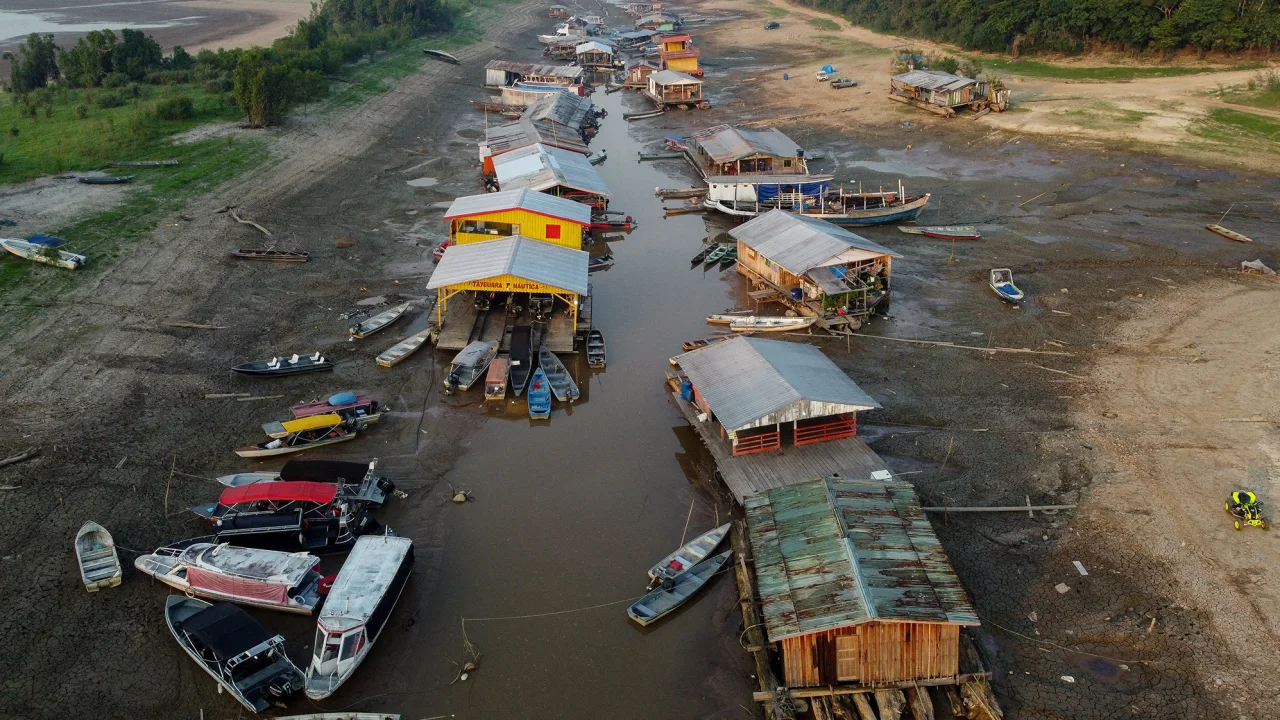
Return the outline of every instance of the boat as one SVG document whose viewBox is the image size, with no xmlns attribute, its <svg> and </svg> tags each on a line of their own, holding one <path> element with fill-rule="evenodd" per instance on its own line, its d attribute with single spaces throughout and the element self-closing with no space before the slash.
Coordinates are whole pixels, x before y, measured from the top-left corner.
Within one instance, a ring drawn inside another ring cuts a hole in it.
<svg viewBox="0 0 1280 720">
<path fill-rule="evenodd" d="M 684 341 L 682 343 L 682 349 L 687 352 L 698 349 L 730 339 L 738 336 L 729 334 L 717 335 L 699 339 Z"/>
<path fill-rule="evenodd" d="M 752 311 L 733 311 L 725 313 L 707 315 L 706 322 L 710 324 L 723 324 L 728 325 L 736 321 L 750 316 Z"/>
<path fill-rule="evenodd" d="M 201 542 L 278 550 L 291 552 L 304 551 L 314 554 L 342 552 L 349 550 L 358 537 L 373 532 L 379 528 L 368 508 L 360 504 L 341 502 L 328 507 L 337 511 L 326 514 L 309 513 L 302 507 L 285 510 L 238 513 L 214 520 L 211 534 L 174 543 L 169 547 L 182 548 Z"/>
<path fill-rule="evenodd" d="M 256 457 L 268 457 L 289 454 L 348 441 L 356 438 L 358 432 L 345 428 L 340 424 L 306 431 L 237 448 L 233 451 L 239 456 L 247 458 Z"/>
<path fill-rule="evenodd" d="M 430 339 L 432 332 L 430 327 L 406 338 L 377 356 L 375 360 L 376 364 L 383 367 L 392 367 L 398 364 L 418 350 Z"/>
<path fill-rule="evenodd" d="M 411 574 L 414 558 L 412 539 L 393 536 L 365 536 L 357 540 L 334 582 L 318 619 L 312 660 L 305 677 L 305 690 L 308 697 L 317 700 L 328 697 L 349 678 L 367 656 L 383 629 Z"/>
<path fill-rule="evenodd" d="M 808 328 L 816 322 L 816 318 L 810 317 L 779 317 L 749 316 L 733 320 L 730 324 L 730 329 L 734 332 L 776 332 Z"/>
<path fill-rule="evenodd" d="M 706 255 L 703 261 L 705 266 L 710 266 L 719 262 L 725 255 L 728 252 L 729 244 L 719 244 Z"/>
<path fill-rule="evenodd" d="M 75 271 L 87 263 L 87 258 L 82 255 L 54 249 L 50 246 L 16 239 L 0 238 L 0 244 L 11 254 L 33 261 Z"/>
<path fill-rule="evenodd" d="M 533 375 L 529 382 L 528 411 L 531 419 L 545 419 L 550 417 L 551 399 L 550 386 L 545 372 L 540 367 L 534 370 Z"/>
<path fill-rule="evenodd" d="M 889 223 L 914 221 L 927 205 L 931 195 L 912 196 L 891 192 L 830 195 L 817 206 L 801 210 L 799 214 L 828 221 L 841 226 L 863 226 Z"/>
<path fill-rule="evenodd" d="M 327 414 L 311 415 L 303 418 L 280 421 L 272 421 L 262 424 L 263 431 L 269 438 L 281 439 L 307 431 L 339 426 L 349 426 L 361 431 L 366 428 L 356 426 L 360 423 L 346 421 L 339 415 L 335 413 L 325 413 Z"/>
<path fill-rule="evenodd" d="M 991 269 L 989 284 L 992 290 L 1003 300 L 1016 304 L 1024 298 L 1024 294 L 1014 283 L 1011 270 L 1007 268 Z"/>
<path fill-rule="evenodd" d="M 708 557 L 715 550 L 728 534 L 732 523 L 726 523 L 707 532 L 690 541 L 655 565 L 647 573 L 651 580 L 659 582 L 677 577 Z"/>
<path fill-rule="evenodd" d="M 300 715 L 282 716 L 276 716 L 273 720 L 401 720 L 401 715 L 390 713 L 366 712 L 327 712 Z"/>
<path fill-rule="evenodd" d="M 78 564 L 83 583 L 89 592 L 95 592 L 100 589 L 118 586 L 122 579 L 122 570 L 117 551 L 112 537 L 107 530 L 95 522 L 88 521 L 77 532 L 74 543 Z"/>
<path fill-rule="evenodd" d="M 309 251 L 296 251 L 280 250 L 273 248 L 237 248 L 230 252 L 230 256 L 244 259 L 265 260 L 279 262 L 307 262 L 309 258 Z"/>
<path fill-rule="evenodd" d="M 312 614 L 322 599 L 322 576 L 319 570 L 320 559 L 305 552 L 289 553 L 265 549 L 236 547 L 228 544 L 196 543 L 183 548 L 163 547 L 152 553 L 139 556 L 134 563 L 137 570 L 187 595 L 206 599 L 307 615 Z"/>
<path fill-rule="evenodd" d="M 1209 224 L 1204 227 L 1212 232 L 1228 239 L 1240 242 L 1253 242 L 1252 238 L 1236 231 L 1226 228 L 1218 224 Z"/>
<path fill-rule="evenodd" d="M 355 339 L 362 339 L 388 326 L 403 315 L 411 305 L 411 303 L 403 303 L 364 320 L 348 329 L 351 337 Z"/>
<path fill-rule="evenodd" d="M 289 512 L 300 509 L 306 517 L 324 517 L 338 499 L 339 489 L 337 485 L 317 482 L 268 481 L 233 487 L 229 487 L 222 491 L 217 502 L 199 504 L 189 508 L 194 514 L 208 520 L 215 520 L 239 514 L 258 512 Z"/>
<path fill-rule="evenodd" d="M 599 165 L 607 160 L 607 150 L 602 149 L 599 153 L 594 153 L 588 157 L 588 160 L 591 165 Z"/>
<path fill-rule="evenodd" d="M 732 554 L 730 550 L 706 559 L 674 578 L 666 580 L 663 585 L 647 594 L 628 608 L 628 616 L 642 626 L 647 626 L 670 613 L 683 604 L 706 584 L 724 565 Z"/>
<path fill-rule="evenodd" d="M 605 256 L 594 258 L 589 258 L 588 263 L 588 273 L 606 270 L 612 267 L 614 263 L 614 259 L 612 255 L 605 255 Z"/>
<path fill-rule="evenodd" d="M 678 151 L 682 152 L 688 150 L 688 145 L 683 138 L 676 136 L 666 136 L 663 138 L 664 142 L 664 149 L 668 151 Z"/>
<path fill-rule="evenodd" d="M 287 359 L 277 356 L 268 361 L 257 361 L 240 364 L 232 368 L 233 372 L 249 375 L 268 376 L 280 376 L 332 370 L 335 364 L 317 352 L 308 356 L 301 356 L 294 354 Z"/>
<path fill-rule="evenodd" d="M 302 418 L 320 414 L 337 413 L 344 421 L 371 424 L 378 422 L 383 410 L 379 402 L 366 395 L 347 391 L 331 395 L 325 400 L 296 404 L 290 407 L 290 412 L 294 418 Z"/>
<path fill-rule="evenodd" d="M 638 113 L 624 114 L 623 119 L 628 122 L 660 116 L 664 113 L 664 109 L 657 109 Z"/>
<path fill-rule="evenodd" d="M 276 481 L 279 477 L 279 473 L 275 472 L 245 472 L 225 475 L 217 477 L 216 481 L 227 487 L 239 487 L 263 482 Z"/>
<path fill-rule="evenodd" d="M 622 219 L 611 219 L 607 217 L 601 217 L 593 218 L 588 226 L 593 229 L 620 230 L 634 230 L 639 224 L 629 215 Z"/>
<path fill-rule="evenodd" d="M 453 358 L 450 371 L 443 382 L 446 394 L 456 390 L 466 391 L 477 381 L 482 377 L 497 353 L 497 344 L 493 342 L 475 341 L 470 343 Z"/>
<path fill-rule="evenodd" d="M 510 387 L 517 398 L 522 394 L 534 368 L 531 350 L 531 339 L 532 329 L 529 325 L 515 326 L 512 330 L 509 355 L 510 363 Z"/>
<path fill-rule="evenodd" d="M 702 248 L 700 252 L 691 259 L 691 266 L 695 266 L 702 263 L 710 253 L 719 248 L 719 245 L 715 244 L 707 244 Z"/>
<path fill-rule="evenodd" d="M 540 369 L 544 371 L 549 385 L 557 400 L 573 402 L 581 395 L 579 389 L 568 370 L 555 354 L 544 346 L 539 348 L 539 361 Z"/>
<path fill-rule="evenodd" d="M 212 604 L 199 599 L 173 595 L 166 598 L 165 613 L 166 622 L 172 634 L 189 656 L 218 682 L 221 687 L 252 712 L 259 714 L 302 689 L 305 680 L 301 671 L 287 657 L 282 636 L 271 633 L 244 610 L 228 603 Z"/>
<path fill-rule="evenodd" d="M 327 460 L 291 460 L 284 465 L 279 472 L 249 472 L 224 475 L 215 479 L 226 487 L 240 487 L 266 482 L 312 482 L 337 484 L 345 499 L 377 506 L 382 505 L 395 486 L 393 481 L 376 473 L 377 458 L 366 464 Z"/>
<path fill-rule="evenodd" d="M 457 65 L 460 64 L 460 60 L 454 56 L 444 51 L 432 49 L 423 49 L 423 51 L 427 56 L 442 60 L 449 63 Z"/>
<path fill-rule="evenodd" d="M 604 368 L 606 365 L 606 347 L 604 338 L 602 332 L 596 328 L 592 328 L 588 334 L 586 346 L 586 352 L 589 366 L 595 368 Z"/>
<path fill-rule="evenodd" d="M 508 356 L 498 356 L 490 363 L 485 383 L 485 400 L 503 400 L 506 394 L 510 364 Z"/>
<path fill-rule="evenodd" d="M 105 185 L 124 184 L 128 183 L 132 180 L 133 176 L 81 176 L 77 178 L 78 183 L 94 185 Z"/>
<path fill-rule="evenodd" d="M 719 269 L 722 270 L 726 269 L 737 261 L 738 258 L 736 245 L 730 245 L 728 249 L 721 258 L 719 262 Z"/>
<path fill-rule="evenodd" d="M 918 235 L 941 239 L 964 240 L 979 240 L 981 236 L 976 227 L 972 226 L 898 226 L 899 231 L 907 234 Z"/>
</svg>

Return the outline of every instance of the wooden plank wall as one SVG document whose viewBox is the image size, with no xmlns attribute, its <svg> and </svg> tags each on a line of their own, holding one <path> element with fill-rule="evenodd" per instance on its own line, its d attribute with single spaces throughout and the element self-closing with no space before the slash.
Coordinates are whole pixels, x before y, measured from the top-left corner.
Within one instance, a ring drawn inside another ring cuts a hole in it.
<svg viewBox="0 0 1280 720">
<path fill-rule="evenodd" d="M 786 684 L 790 687 L 808 687 L 847 682 L 870 684 L 956 676 L 959 671 L 959 626 L 939 623 L 874 622 L 784 639 L 781 643 Z"/>
</svg>

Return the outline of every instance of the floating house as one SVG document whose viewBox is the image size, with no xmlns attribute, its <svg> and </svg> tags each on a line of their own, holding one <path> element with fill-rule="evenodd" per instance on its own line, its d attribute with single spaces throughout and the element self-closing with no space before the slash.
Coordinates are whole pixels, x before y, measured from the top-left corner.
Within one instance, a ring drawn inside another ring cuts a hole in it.
<svg viewBox="0 0 1280 720">
<path fill-rule="evenodd" d="M 584 71 L 581 67 L 507 61 L 503 60 L 493 60 L 485 65 L 485 87 L 500 88 L 524 84 L 561 86 L 565 87 L 581 85 Z"/>
<path fill-rule="evenodd" d="M 502 154 L 494 159 L 496 180 L 500 190 L 528 189 L 585 204 L 598 211 L 605 210 L 612 195 L 607 184 L 585 155 L 539 144 Z"/>
<path fill-rule="evenodd" d="M 690 36 L 686 34 L 662 36 L 660 40 L 659 55 L 663 69 L 679 72 L 695 77 L 702 77 L 703 71 L 699 66 L 700 50 L 693 45 Z"/>
<path fill-rule="evenodd" d="M 592 40 L 575 46 L 575 53 L 579 66 L 586 68 L 610 70 L 614 67 L 615 52 L 613 48 L 599 41 Z"/>
<path fill-rule="evenodd" d="M 625 85 L 632 87 L 648 88 L 650 75 L 660 70 L 659 63 L 656 61 L 645 59 L 640 59 L 629 62 L 626 67 L 626 76 Z"/>
<path fill-rule="evenodd" d="M 981 623 L 909 483 L 851 478 L 841 476 L 772 489 L 745 500 L 744 507 L 766 637 L 781 654 L 785 687 L 830 689 L 879 687 L 896 688 L 961 682 L 962 628 L 977 626 Z"/>
<path fill-rule="evenodd" d="M 526 117 L 514 122 L 487 128 L 484 142 L 479 145 L 479 159 L 483 166 L 484 174 L 490 175 L 495 172 L 493 159 L 507 152 L 539 144 L 589 156 L 590 151 L 584 140 L 581 128 L 568 127 L 548 118 L 536 122 Z"/>
<path fill-rule="evenodd" d="M 691 107 L 709 108 L 710 106 L 702 97 L 702 81 L 685 74 L 669 70 L 661 70 L 648 74 L 648 86 L 644 92 L 645 96 L 659 108 L 676 107 Z"/>
<path fill-rule="evenodd" d="M 757 175 L 808 175 L 808 169 L 802 148 L 782 132 L 774 128 L 756 131 L 736 128 L 726 125 L 719 125 L 693 133 L 689 141 L 690 152 L 704 176 Z"/>
<path fill-rule="evenodd" d="M 977 80 L 939 71 L 919 69 L 908 71 L 892 77 L 890 83 L 890 99 L 916 106 L 947 117 L 955 116 L 956 108 L 968 106 L 977 100 L 984 99 L 976 93 Z"/>
<path fill-rule="evenodd" d="M 542 96 L 526 106 L 521 118 L 536 123 L 554 123 L 546 126 L 550 129 L 558 126 L 579 129 L 598 125 L 593 104 L 589 99 L 566 93 L 556 93 Z"/>
<path fill-rule="evenodd" d="M 591 208 L 586 205 L 526 188 L 462 197 L 454 200 L 443 217 L 449 224 L 449 246 L 486 242 L 521 236 L 575 250 L 582 250 L 584 235 L 591 222 Z"/>
<path fill-rule="evenodd" d="M 565 5 L 551 5 L 549 9 L 548 16 L 552 18 L 566 18 L 569 14 L 569 9 Z"/>
<path fill-rule="evenodd" d="M 448 247 L 429 280 L 426 288 L 437 292 L 437 322 L 443 327 L 449 300 L 460 293 L 468 291 L 479 293 L 505 293 L 550 296 L 562 306 L 571 321 L 571 337 L 578 335 L 579 311 L 582 297 L 588 294 L 588 253 L 579 249 L 558 246 L 539 239 L 514 234 L 496 240 Z M 535 196 L 565 202 L 549 196 L 530 193 Z M 470 331 L 472 325 L 468 322 L 462 330 Z"/>
<path fill-rule="evenodd" d="M 617 33 L 613 34 L 610 39 L 616 42 L 620 47 L 627 48 L 635 48 L 646 44 L 658 32 L 650 30 L 636 30 Z"/>
<path fill-rule="evenodd" d="M 660 32 L 670 32 L 676 30 L 681 24 L 680 18 L 672 13 L 662 12 L 656 12 L 639 17 L 633 27 L 638 30 L 644 29 Z"/>
<path fill-rule="evenodd" d="M 845 324 L 845 319 L 861 320 L 888 303 L 890 295 L 892 261 L 900 255 L 861 236 L 823 220 L 774 209 L 730 230 L 729 234 L 737 241 L 737 271 L 749 279 L 754 287 L 775 290 L 777 300 L 804 316 L 817 317 L 827 326 Z"/>
<path fill-rule="evenodd" d="M 628 2 L 625 7 L 625 11 L 634 16 L 641 17 L 661 11 L 664 5 L 659 2 Z"/>
</svg>

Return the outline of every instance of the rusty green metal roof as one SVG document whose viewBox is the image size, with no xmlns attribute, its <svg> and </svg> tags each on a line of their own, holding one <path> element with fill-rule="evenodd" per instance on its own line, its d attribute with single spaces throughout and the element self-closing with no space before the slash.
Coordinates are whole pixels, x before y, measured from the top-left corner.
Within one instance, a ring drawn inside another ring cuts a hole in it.
<svg viewBox="0 0 1280 720">
<path fill-rule="evenodd" d="M 977 625 L 981 623 L 919 504 L 913 488 L 907 483 L 830 478 L 776 489 L 748 498 L 744 503 L 764 619 L 770 641 L 879 620 Z"/>
</svg>

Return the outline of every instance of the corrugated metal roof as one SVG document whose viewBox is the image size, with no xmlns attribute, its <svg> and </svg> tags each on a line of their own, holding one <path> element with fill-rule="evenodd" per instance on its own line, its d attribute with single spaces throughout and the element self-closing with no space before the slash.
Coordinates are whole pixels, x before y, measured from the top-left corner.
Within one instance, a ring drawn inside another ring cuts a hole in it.
<svg viewBox="0 0 1280 720">
<path fill-rule="evenodd" d="M 590 225 L 590 206 L 524 188 L 506 191 L 461 197 L 455 199 L 445 214 L 444 219 L 472 216 L 477 214 L 520 209 L 584 225 Z"/>
<path fill-rule="evenodd" d="M 606 44 L 596 41 L 589 41 L 575 47 L 575 53 L 580 54 L 590 51 L 606 53 L 610 55 L 614 54 L 614 49 Z"/>
<path fill-rule="evenodd" d="M 745 337 L 740 337 L 679 355 L 675 359 L 723 426 L 733 432 L 781 422 L 873 409 L 881 407 L 816 347 L 804 344 Z"/>
<path fill-rule="evenodd" d="M 626 68 L 628 71 L 637 66 L 642 65 L 646 65 L 655 69 L 659 67 L 659 64 L 655 61 L 647 59 L 640 59 L 638 60 L 633 60 L 627 63 Z"/>
<path fill-rule="evenodd" d="M 498 60 L 492 60 L 485 65 L 486 70 L 499 70 L 524 76 L 541 76 L 562 78 L 568 80 L 575 80 L 582 76 L 583 68 L 575 66 L 568 66 Z"/>
<path fill-rule="evenodd" d="M 663 70 L 650 74 L 650 79 L 660 85 L 675 85 L 702 84 L 702 81 L 686 74 L 670 70 Z"/>
<path fill-rule="evenodd" d="M 428 290 L 506 275 L 510 275 L 582 295 L 588 290 L 588 253 L 521 236 L 514 236 L 503 239 L 448 246 L 427 284 Z"/>
<path fill-rule="evenodd" d="M 548 120 L 572 128 L 581 127 L 585 118 L 594 105 L 589 99 L 581 97 L 572 93 L 565 92 L 545 95 L 527 106 L 521 118 L 536 121 Z"/>
<path fill-rule="evenodd" d="M 802 148 L 783 133 L 775 128 L 770 128 L 758 131 L 739 129 L 726 125 L 719 125 L 694 133 L 691 139 L 715 161 L 721 163 L 728 162 L 759 153 L 780 157 L 795 157 Z"/>
<path fill-rule="evenodd" d="M 538 143 L 549 144 L 586 155 L 591 152 L 582 140 L 577 129 L 557 123 L 546 118 L 538 123 L 526 118 L 486 129 L 486 137 L 485 144 L 489 149 L 491 155 L 498 155 L 505 152 Z"/>
<path fill-rule="evenodd" d="M 404 537 L 376 535 L 365 535 L 358 538 L 344 562 L 334 582 L 318 619 L 318 624 L 326 630 L 347 630 L 366 622 L 392 584 L 399 568 L 413 548 L 412 540 Z"/>
<path fill-rule="evenodd" d="M 954 91 L 972 85 L 976 85 L 976 80 L 934 70 L 912 70 L 893 77 L 893 81 L 914 87 L 931 90 Z"/>
<path fill-rule="evenodd" d="M 618 33 L 615 38 L 630 40 L 647 38 L 658 33 L 657 31 L 651 30 L 634 30 Z"/>
<path fill-rule="evenodd" d="M 902 257 L 893 251 L 847 230 L 821 219 L 803 216 L 775 208 L 729 231 L 730 236 L 742 242 L 770 260 L 795 275 L 801 275 L 810 269 L 828 264 L 850 249 L 857 249 L 892 257 Z"/>
<path fill-rule="evenodd" d="M 500 186 L 504 190 L 528 188 L 541 192 L 557 186 L 562 186 L 607 197 L 612 197 L 609 187 L 586 156 L 539 144 L 509 152 L 494 158 L 495 173 Z"/>
<path fill-rule="evenodd" d="M 830 478 L 771 490 L 748 498 L 744 503 L 766 630 L 770 641 L 877 620 L 911 621 L 974 625 L 981 623 L 909 483 Z"/>
<path fill-rule="evenodd" d="M 772 174 L 768 175 L 737 175 L 709 176 L 704 179 L 707 184 L 716 184 L 737 185 L 741 184 L 762 185 L 789 185 L 813 183 L 833 180 L 833 175 L 813 174 Z"/>
<path fill-rule="evenodd" d="M 637 26 L 651 22 L 669 22 L 673 23 L 678 21 L 679 17 L 671 13 L 665 12 L 658 12 L 640 17 L 636 21 Z"/>
</svg>

